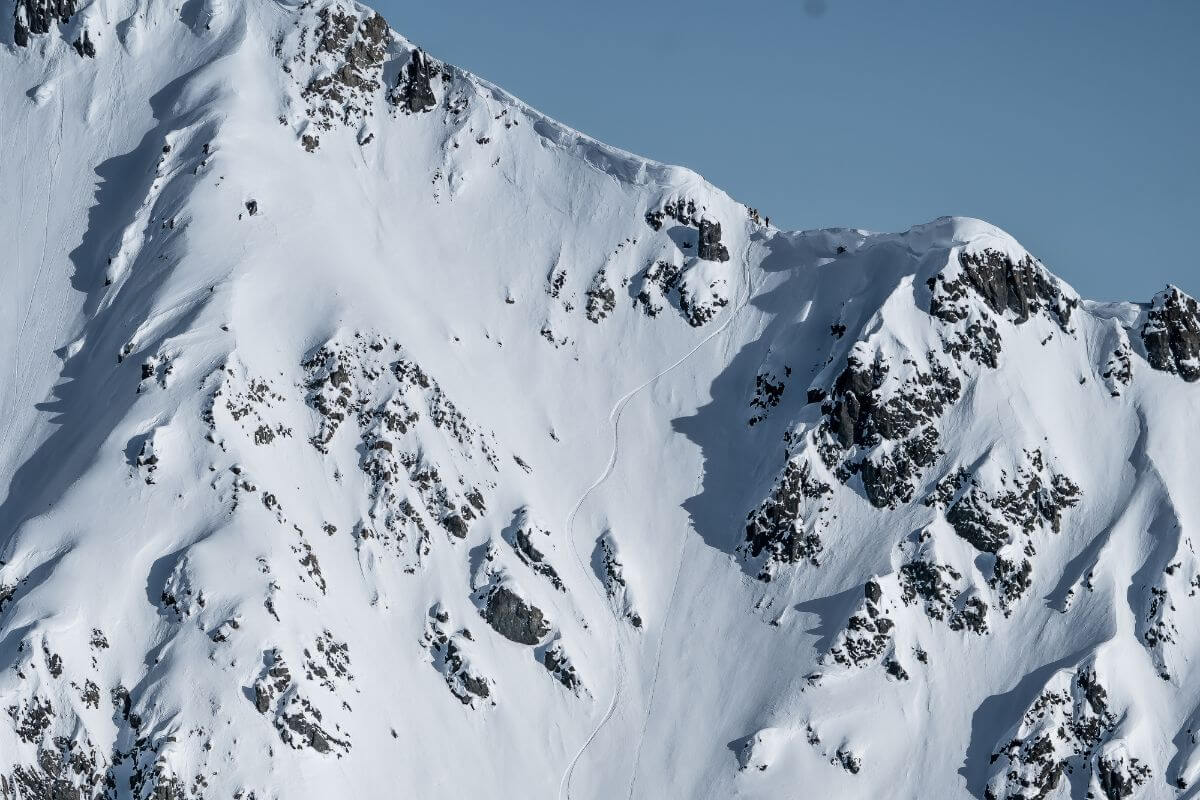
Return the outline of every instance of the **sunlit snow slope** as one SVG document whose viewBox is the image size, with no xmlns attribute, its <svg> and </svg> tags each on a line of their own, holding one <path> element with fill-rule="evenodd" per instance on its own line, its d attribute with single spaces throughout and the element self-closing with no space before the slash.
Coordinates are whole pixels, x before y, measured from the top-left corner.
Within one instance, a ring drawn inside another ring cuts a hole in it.
<svg viewBox="0 0 1200 800">
<path fill-rule="evenodd" d="M 718 798 L 1190 798 L 1199 776 L 1200 562 L 1191 536 L 1200 520 L 1200 308 L 1172 287 L 1145 304 L 1084 301 L 1004 232 L 974 219 L 944 218 L 897 235 L 848 230 L 780 232 L 693 173 L 608 148 L 547 118 L 487 82 L 421 52 L 360 4 L 263 0 L 4 0 L 0 52 L 0 265 L 0 798 Z"/>
</svg>

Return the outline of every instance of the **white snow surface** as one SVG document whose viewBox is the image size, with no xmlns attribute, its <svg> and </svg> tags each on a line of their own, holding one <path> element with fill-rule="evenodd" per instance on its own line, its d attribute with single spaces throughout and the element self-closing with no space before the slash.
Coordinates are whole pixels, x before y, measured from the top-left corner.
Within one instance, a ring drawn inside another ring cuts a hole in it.
<svg viewBox="0 0 1200 800">
<path fill-rule="evenodd" d="M 0 798 L 370 798 L 1191 797 L 1200 773 L 1200 684 L 1189 672 L 1200 649 L 1200 563 L 1191 537 L 1199 520 L 1200 385 L 1152 365 L 1141 335 L 1152 306 L 1084 302 L 1004 232 L 980 220 L 947 217 L 896 235 L 852 230 L 781 232 L 692 172 L 623 153 L 559 124 L 482 79 L 429 57 L 431 104 L 408 104 L 414 45 L 343 0 L 83 0 L 69 18 L 20 47 L 6 28 L 0 41 L 0 237 L 5 243 L 0 328 Z M 877 417 L 859 440 L 837 440 L 852 363 L 874 373 L 871 404 L 954 385 L 897 432 Z M 1029 266 L 1043 292 L 1031 314 L 992 306 L 965 274 L 975 256 Z M 718 222 L 729 260 L 698 258 L 700 219 Z M 884 497 L 862 460 L 911 469 Z M 782 483 L 803 472 L 807 489 L 763 513 Z M 762 511 L 769 537 L 751 542 L 746 523 Z M 86 29 L 97 54 L 83 57 L 70 46 Z M 508 599 L 525 633 L 496 619 Z M 929 455 L 904 450 L 925 434 Z M 997 525 L 991 545 L 970 535 Z"/>
</svg>

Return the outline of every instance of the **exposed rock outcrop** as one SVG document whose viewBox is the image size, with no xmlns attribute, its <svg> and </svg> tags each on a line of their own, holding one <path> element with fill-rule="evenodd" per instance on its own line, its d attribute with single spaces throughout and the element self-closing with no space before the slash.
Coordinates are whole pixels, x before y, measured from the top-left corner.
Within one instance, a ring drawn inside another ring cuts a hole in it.
<svg viewBox="0 0 1200 800">
<path fill-rule="evenodd" d="M 1141 335 L 1149 363 L 1154 369 L 1180 375 L 1187 382 L 1200 381 L 1200 304 L 1193 298 L 1172 286 L 1154 297 Z"/>
<path fill-rule="evenodd" d="M 392 95 L 392 101 L 410 113 L 421 113 L 433 110 L 438 103 L 432 88 L 432 81 L 439 73 L 431 64 L 424 52 L 419 49 L 413 49 L 409 62 L 403 69 Z"/>
<path fill-rule="evenodd" d="M 550 628 L 542 611 L 534 605 L 528 603 L 506 586 L 501 585 L 492 588 L 487 596 L 483 616 L 491 627 L 506 638 L 517 643 L 531 646 L 536 645 L 549 633 Z"/>
<path fill-rule="evenodd" d="M 76 12 L 77 8 L 75 0 L 17 0 L 14 11 L 14 43 L 23 48 L 31 44 L 31 35 L 40 35 L 48 33 L 53 25 L 59 23 L 67 23 Z M 89 55 L 94 55 L 93 48 Z"/>
<path fill-rule="evenodd" d="M 720 223 L 710 217 L 704 216 L 699 220 L 699 231 L 697 255 L 701 260 L 727 262 L 730 258 L 728 250 L 721 240 L 722 231 Z"/>
<path fill-rule="evenodd" d="M 1056 673 L 1026 711 L 1013 731 L 992 756 L 992 777 L 985 790 L 987 800 L 1024 800 L 1049 797 L 1070 772 L 1084 771 L 1090 789 L 1088 797 L 1103 797 L 1107 800 L 1124 800 L 1151 777 L 1151 770 L 1141 760 L 1130 755 L 1124 742 L 1115 736 L 1121 716 L 1111 708 L 1108 694 L 1092 666 L 1082 666 L 1076 670 Z"/>
</svg>

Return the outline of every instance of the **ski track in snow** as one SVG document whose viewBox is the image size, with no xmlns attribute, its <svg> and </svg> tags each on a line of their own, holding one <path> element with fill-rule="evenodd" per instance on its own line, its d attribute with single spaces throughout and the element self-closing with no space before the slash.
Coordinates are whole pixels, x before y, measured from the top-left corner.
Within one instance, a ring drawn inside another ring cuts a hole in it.
<svg viewBox="0 0 1200 800">
<path fill-rule="evenodd" d="M 612 438 L 610 456 L 604 469 L 595 481 L 586 489 L 567 515 L 564 530 L 570 550 L 587 581 L 603 604 L 608 601 L 598 579 L 580 556 L 572 531 L 578 513 L 591 494 L 611 476 L 619 457 L 621 417 L 630 400 L 687 361 L 703 347 L 726 330 L 753 296 L 750 285 L 749 252 L 752 239 L 743 247 L 742 266 L 743 297 L 729 312 L 722 323 L 674 362 L 619 398 L 610 411 L 609 422 Z M 608 708 L 566 767 L 560 781 L 559 800 L 570 800 L 570 784 L 579 761 L 615 713 L 626 676 L 625 658 L 622 646 L 622 632 L 619 628 L 614 643 L 614 660 L 617 666 L 617 676 Z M 662 631 L 660 635 L 651 686 L 650 701 L 652 705 L 661 659 L 661 650 L 674 600 L 687 539 L 686 530 L 680 546 L 680 558 L 677 565 Z M 638 740 L 633 774 L 630 780 L 630 798 L 636 782 L 636 772 L 650 711 L 649 707 Z"/>
<path fill-rule="evenodd" d="M 61 91 L 56 91 L 60 112 L 53 158 L 51 162 L 47 184 L 45 206 L 45 222 L 40 261 L 30 292 L 30 298 L 18 327 L 14 341 L 11 382 L 12 387 L 22 387 L 23 393 L 14 405 L 14 410 L 26 405 L 31 389 L 31 382 L 19 380 L 22 343 L 29 321 L 33 314 L 38 297 L 38 288 L 44 276 L 46 265 L 46 256 L 51 226 L 55 180 L 61 155 L 66 101 Z M 0 452 L 7 452 L 13 425 L 5 425 L 3 438 L 0 442 Z M 11 452 L 18 453 L 23 452 L 33 428 L 29 427 L 25 431 L 17 448 Z M 17 252 L 21 251 L 18 245 Z"/>
</svg>

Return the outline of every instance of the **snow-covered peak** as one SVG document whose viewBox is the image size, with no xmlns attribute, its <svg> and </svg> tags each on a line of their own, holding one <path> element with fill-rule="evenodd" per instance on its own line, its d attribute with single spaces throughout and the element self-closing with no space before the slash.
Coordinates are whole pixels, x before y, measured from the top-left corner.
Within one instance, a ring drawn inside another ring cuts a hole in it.
<svg viewBox="0 0 1200 800">
<path fill-rule="evenodd" d="M 0 627 L 0 795 L 22 797 L 394 797 L 531 797 L 782 796 L 801 784 L 824 796 L 1171 796 L 1200 777 L 1191 729 L 1199 698 L 1188 679 L 1200 567 L 1192 548 L 1198 318 L 1195 300 L 1170 289 L 1147 305 L 1088 303 L 1006 233 L 980 220 L 946 217 L 898 234 L 854 229 L 783 232 L 697 175 L 604 146 L 405 40 L 368 7 L 346 2 L 17 0 L 0 59 L 6 152 L 0 232 L 11 245 L 0 366 Z"/>
</svg>

